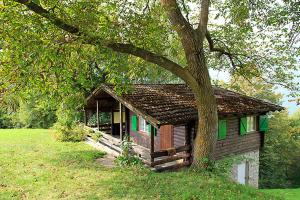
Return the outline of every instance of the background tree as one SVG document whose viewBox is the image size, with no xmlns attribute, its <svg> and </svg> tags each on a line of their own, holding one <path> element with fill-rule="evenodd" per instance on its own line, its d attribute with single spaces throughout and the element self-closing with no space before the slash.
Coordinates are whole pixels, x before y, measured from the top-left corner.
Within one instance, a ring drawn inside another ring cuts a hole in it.
<svg viewBox="0 0 300 200">
<path fill-rule="evenodd" d="M 260 187 L 265 188 L 274 188 L 297 187 L 300 185 L 300 168 L 299 164 L 300 158 L 300 147 L 299 132 L 300 128 L 299 124 L 300 120 L 299 116 L 295 117 L 288 116 L 288 114 L 285 110 L 281 112 L 272 114 L 269 120 L 269 130 L 265 134 L 265 145 L 261 152 L 260 161 Z"/>
<path fill-rule="evenodd" d="M 272 188 L 295 187 L 299 186 L 300 168 L 299 164 L 300 158 L 300 110 L 291 115 L 290 116 L 286 110 L 285 111 L 269 113 L 269 127 L 268 131 L 264 133 L 265 141 L 264 147 L 260 149 L 260 180 L 259 184 L 261 188 Z M 265 82 L 261 79 L 255 77 L 251 79 L 246 79 L 239 76 L 233 76 L 229 82 L 229 83 L 218 83 L 222 86 L 246 95 L 266 100 L 271 102 L 280 104 L 282 100 L 282 94 L 274 92 L 276 88 L 271 84 Z"/>
<path fill-rule="evenodd" d="M 53 87 L 62 88 L 66 91 L 75 79 L 81 82 L 84 88 L 89 87 L 86 77 L 91 61 L 107 73 L 108 81 L 115 84 L 128 84 L 132 77 L 139 77 L 144 61 L 148 61 L 147 69 L 157 65 L 171 72 L 187 83 L 194 93 L 197 105 L 199 118 L 199 124 L 194 146 L 194 162 L 198 163 L 203 158 L 213 159 L 213 154 L 216 140 L 217 120 L 217 108 L 208 70 L 210 66 L 220 69 L 225 69 L 249 78 L 257 76 L 273 84 L 278 83 L 294 89 L 290 81 L 293 77 L 293 70 L 297 69 L 295 57 L 300 53 L 295 47 L 299 27 L 297 23 L 298 10 L 293 9 L 298 2 L 258 1 L 239 1 L 235 0 L 213 1 L 206 0 L 198 1 L 183 1 L 169 0 L 153 1 L 149 0 L 129 1 L 105 1 L 93 0 L 86 2 L 81 1 L 5 0 L 1 6 L 1 22 L 5 28 L 1 32 L 1 66 L 0 70 L 2 87 L 7 88 L 25 88 L 46 86 L 47 91 L 54 92 Z M 289 13 L 284 10 L 293 11 L 293 18 Z M 210 8 L 215 11 L 210 13 Z M 290 26 L 291 22 L 296 26 Z M 291 34 L 293 39 L 289 41 Z"/>
</svg>

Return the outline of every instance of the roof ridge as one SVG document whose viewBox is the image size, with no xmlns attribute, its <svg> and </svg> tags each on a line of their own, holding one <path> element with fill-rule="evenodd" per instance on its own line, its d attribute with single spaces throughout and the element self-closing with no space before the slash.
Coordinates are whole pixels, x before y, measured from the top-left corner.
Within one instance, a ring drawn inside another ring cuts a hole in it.
<svg viewBox="0 0 300 200">
<path fill-rule="evenodd" d="M 223 88 L 218 86 L 214 86 L 214 87 L 218 87 L 217 88 L 232 92 L 241 96 L 249 98 L 254 100 L 261 101 L 266 103 L 271 104 L 275 106 L 279 106 L 283 108 L 282 106 L 272 102 L 265 99 L 262 99 L 251 96 L 244 94 L 241 93 L 236 91 L 230 90 L 226 88 Z"/>
</svg>

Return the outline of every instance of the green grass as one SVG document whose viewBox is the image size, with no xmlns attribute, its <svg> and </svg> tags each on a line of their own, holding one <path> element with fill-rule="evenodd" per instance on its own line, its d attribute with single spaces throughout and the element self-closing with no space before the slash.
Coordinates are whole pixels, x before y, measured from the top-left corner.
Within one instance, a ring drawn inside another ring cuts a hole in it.
<svg viewBox="0 0 300 200">
<path fill-rule="evenodd" d="M 268 189 L 262 190 L 266 193 L 274 195 L 279 197 L 283 197 L 288 200 L 300 200 L 300 188 L 295 188 L 297 189 Z"/>
<path fill-rule="evenodd" d="M 117 168 L 111 169 L 106 168 L 100 165 L 95 159 L 104 155 L 104 154 L 93 149 L 84 143 L 65 143 L 54 141 L 50 130 L 39 130 L 21 129 L 19 130 L 0 130 L 0 199 L 40 199 L 44 200 L 49 199 L 219 199 L 281 199 L 269 195 L 252 188 L 236 184 L 223 178 L 212 177 L 199 173 L 187 171 L 168 173 L 154 173 L 149 170 L 132 168 L 126 169 Z"/>
</svg>

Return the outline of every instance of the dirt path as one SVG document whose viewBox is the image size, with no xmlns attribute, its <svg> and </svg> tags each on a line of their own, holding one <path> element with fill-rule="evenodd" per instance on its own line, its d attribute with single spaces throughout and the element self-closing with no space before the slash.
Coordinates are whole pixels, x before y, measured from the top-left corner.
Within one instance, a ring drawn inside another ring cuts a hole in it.
<svg viewBox="0 0 300 200">
<path fill-rule="evenodd" d="M 104 157 L 96 159 L 96 162 L 98 162 L 102 165 L 106 167 L 111 168 L 115 167 L 116 165 L 114 161 L 115 160 L 115 156 L 111 154 L 110 155 L 109 153 L 104 156 Z"/>
</svg>

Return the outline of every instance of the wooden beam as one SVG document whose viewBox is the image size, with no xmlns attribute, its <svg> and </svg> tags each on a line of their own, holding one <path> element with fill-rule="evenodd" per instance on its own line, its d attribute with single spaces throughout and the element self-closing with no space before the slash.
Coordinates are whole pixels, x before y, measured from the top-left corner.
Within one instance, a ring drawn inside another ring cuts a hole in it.
<svg viewBox="0 0 300 200">
<path fill-rule="evenodd" d="M 98 132 L 100 130 L 100 126 L 99 117 L 99 101 L 98 100 L 96 101 L 97 107 L 97 114 L 96 112 L 97 118 L 97 126 Z"/>
<path fill-rule="evenodd" d="M 123 141 L 123 118 L 122 107 L 123 107 L 121 103 L 119 103 L 119 112 L 120 126 L 120 140 Z"/>
<path fill-rule="evenodd" d="M 167 150 L 159 150 L 161 151 L 151 152 L 150 151 L 151 157 L 155 158 L 165 156 L 169 156 L 169 151 Z M 173 150 L 176 154 L 177 153 L 185 151 L 189 151 L 190 149 L 190 145 L 186 145 L 184 146 L 178 147 Z"/>
<path fill-rule="evenodd" d="M 191 143 L 191 128 L 192 126 L 190 122 L 189 123 L 185 125 L 185 145 L 192 146 Z M 184 160 L 185 161 L 191 161 L 191 156 L 189 157 Z M 191 154 L 191 149 L 186 152 L 190 154 Z"/>
<path fill-rule="evenodd" d="M 151 126 L 150 131 L 150 149 L 151 163 L 155 162 L 154 161 L 154 156 L 153 158 L 154 150 L 154 128 L 155 127 Z"/>
<path fill-rule="evenodd" d="M 125 109 L 125 133 L 127 136 L 129 140 L 130 134 L 130 123 L 129 125 L 130 121 L 130 112 L 128 108 L 126 106 Z"/>
<path fill-rule="evenodd" d="M 131 105 L 131 104 L 126 101 L 121 97 L 116 94 L 115 93 L 112 89 L 105 85 L 102 85 L 102 89 L 109 94 L 115 99 L 122 103 L 125 106 L 129 109 L 133 111 L 135 113 L 141 116 L 147 121 L 151 123 L 151 124 L 157 128 L 160 123 L 159 121 L 154 118 L 150 116 L 145 114 Z"/>
<path fill-rule="evenodd" d="M 170 170 L 174 170 L 187 166 L 191 165 L 190 164 L 188 161 L 184 161 L 184 162 L 173 165 L 168 166 L 164 167 L 158 167 L 160 166 L 155 167 L 155 169 L 158 173 L 159 172 Z"/>
<path fill-rule="evenodd" d="M 84 123 L 86 127 L 87 125 L 87 113 L 85 108 L 83 112 L 84 112 Z"/>
<path fill-rule="evenodd" d="M 158 160 L 155 161 L 151 163 L 151 165 L 152 167 L 158 165 L 159 165 L 170 162 L 182 159 L 184 159 L 185 162 L 186 160 L 186 159 L 190 157 L 190 154 L 188 153 L 180 155 L 169 156 L 165 158 Z"/>
<path fill-rule="evenodd" d="M 114 111 L 115 110 L 111 109 L 111 135 L 113 135 L 114 131 Z"/>
</svg>

